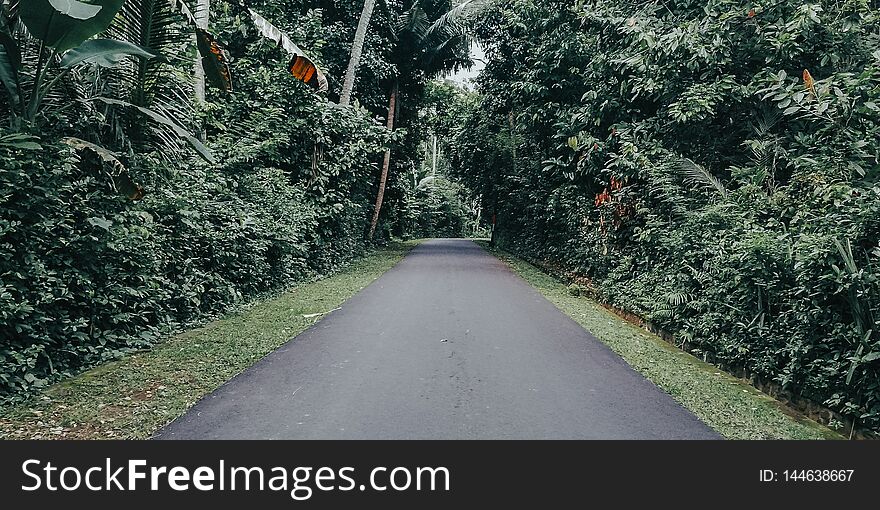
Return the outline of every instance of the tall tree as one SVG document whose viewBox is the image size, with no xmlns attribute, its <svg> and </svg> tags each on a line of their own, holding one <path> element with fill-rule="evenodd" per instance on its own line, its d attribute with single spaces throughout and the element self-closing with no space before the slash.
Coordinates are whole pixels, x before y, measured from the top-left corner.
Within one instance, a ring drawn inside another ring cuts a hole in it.
<svg viewBox="0 0 880 510">
<path fill-rule="evenodd" d="M 392 26 L 394 38 L 397 42 L 391 58 L 398 71 L 397 75 L 391 80 L 387 124 L 389 131 L 394 129 L 395 111 L 399 106 L 399 91 L 402 82 L 408 85 L 427 80 L 471 64 L 469 54 L 468 31 L 463 22 L 467 8 L 473 0 L 467 0 L 452 8 L 451 2 L 433 2 L 429 0 L 413 0 L 407 9 L 397 17 Z M 368 239 L 372 240 L 378 224 L 391 162 L 391 147 L 385 153 Z"/>
<path fill-rule="evenodd" d="M 195 71 L 195 95 L 198 101 L 202 102 L 206 100 L 205 85 L 205 72 L 203 68 L 201 55 L 197 55 L 194 67 Z M 196 24 L 198 28 L 208 31 L 210 13 L 210 0 L 198 0 L 195 13 Z"/>
<path fill-rule="evenodd" d="M 368 26 L 375 6 L 376 0 L 365 0 L 355 35 L 340 97 L 339 104 L 347 106 L 350 102 L 351 96 L 354 86 L 354 82 L 357 69 L 359 65 Z"/>
</svg>

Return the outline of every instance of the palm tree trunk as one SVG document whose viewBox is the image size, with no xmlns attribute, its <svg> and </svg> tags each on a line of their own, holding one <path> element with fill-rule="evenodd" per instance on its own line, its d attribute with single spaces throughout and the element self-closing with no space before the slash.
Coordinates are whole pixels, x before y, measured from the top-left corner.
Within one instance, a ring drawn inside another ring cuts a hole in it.
<svg viewBox="0 0 880 510">
<path fill-rule="evenodd" d="M 196 50 L 196 58 L 194 66 L 195 78 L 195 82 L 194 86 L 197 103 L 201 106 L 206 100 L 206 79 L 201 57 L 200 53 Z M 210 0 L 198 0 L 194 16 L 198 27 L 207 31 L 209 23 L 210 13 Z M 198 137 L 204 143 L 207 136 L 203 123 L 199 128 Z"/>
<path fill-rule="evenodd" d="M 437 155 L 438 148 L 437 141 L 437 137 L 435 133 L 433 136 L 432 159 L 432 171 L 431 192 L 432 196 L 436 199 L 436 183 Z"/>
<path fill-rule="evenodd" d="M 200 103 L 205 101 L 206 97 L 206 87 L 204 70 L 202 66 L 201 57 L 197 51 L 194 68 L 195 72 L 195 96 Z M 210 0 L 198 0 L 194 14 L 197 26 L 204 30 L 208 30 L 210 6 Z"/>
<path fill-rule="evenodd" d="M 382 171 L 379 184 L 373 217 L 371 223 L 368 236 L 368 241 L 372 240 L 377 226 L 384 195 L 390 165 L 391 149 L 389 143 L 389 148 L 385 151 Z M 398 83 L 395 79 L 390 95 L 387 122 L 387 127 L 389 131 L 393 131 L 398 91 Z"/>
<path fill-rule="evenodd" d="M 360 61 L 366 34 L 375 5 L 375 0 L 365 0 L 363 9 L 359 20 L 351 50 L 349 63 L 347 68 L 339 103 L 341 105 L 348 105 L 353 91 L 355 76 Z"/>
</svg>

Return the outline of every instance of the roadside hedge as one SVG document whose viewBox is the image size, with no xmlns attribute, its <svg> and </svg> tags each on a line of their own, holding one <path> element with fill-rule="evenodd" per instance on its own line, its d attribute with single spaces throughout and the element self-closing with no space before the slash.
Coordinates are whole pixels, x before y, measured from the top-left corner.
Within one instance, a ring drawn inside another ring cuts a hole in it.
<svg viewBox="0 0 880 510">
<path fill-rule="evenodd" d="M 147 159 L 130 170 L 150 191 L 136 203 L 114 191 L 100 165 L 91 165 L 70 146 L 44 141 L 40 151 L 0 147 L 0 399 L 36 389 L 87 367 L 154 344 L 174 328 L 201 322 L 225 311 L 232 305 L 332 271 L 365 250 L 364 233 L 372 188 L 372 163 L 388 135 L 366 115 L 355 110 L 324 125 L 327 130 L 360 134 L 337 149 L 347 156 L 327 162 L 324 168 L 331 176 L 321 187 L 272 165 L 274 153 L 261 146 L 256 154 L 261 163 L 231 159 L 217 168 L 197 162 L 166 177 Z M 325 106 L 318 103 L 311 106 L 315 113 Z"/>
<path fill-rule="evenodd" d="M 875 1 L 776 2 L 750 6 L 733 0 L 644 2 L 614 1 L 505 0 L 481 27 L 488 63 L 479 88 L 483 98 L 457 136 L 456 168 L 463 183 L 481 191 L 488 215 L 497 215 L 496 241 L 510 250 L 586 277 L 600 299 L 637 314 L 674 333 L 680 345 L 718 365 L 779 384 L 795 394 L 822 403 L 863 427 L 880 430 L 880 115 L 880 15 Z"/>
</svg>

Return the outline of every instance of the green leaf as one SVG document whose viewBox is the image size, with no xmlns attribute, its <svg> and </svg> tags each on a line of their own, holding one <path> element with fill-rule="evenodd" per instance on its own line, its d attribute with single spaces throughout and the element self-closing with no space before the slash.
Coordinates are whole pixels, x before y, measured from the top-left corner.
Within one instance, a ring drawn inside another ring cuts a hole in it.
<svg viewBox="0 0 880 510">
<path fill-rule="evenodd" d="M 103 67 L 113 67 L 117 65 L 127 56 L 137 56 L 149 59 L 167 60 L 162 56 L 153 50 L 129 42 L 109 39 L 91 39 L 65 53 L 61 61 L 61 66 L 67 68 L 82 63 L 94 64 Z"/>
<path fill-rule="evenodd" d="M 98 227 L 109 231 L 110 227 L 112 226 L 113 222 L 102 217 L 91 217 L 86 219 L 90 225 Z"/>
<path fill-rule="evenodd" d="M 33 142 L 12 142 L 14 143 L 3 144 L 10 147 L 31 150 L 40 150 L 43 148 L 40 144 Z"/>
<path fill-rule="evenodd" d="M 857 349 L 855 354 L 855 358 L 853 358 L 849 369 L 846 376 L 845 381 L 847 385 L 851 384 L 852 379 L 855 371 L 858 365 L 858 359 L 861 355 L 865 346 L 860 344 Z"/>
<path fill-rule="evenodd" d="M 49 0 L 50 5 L 63 14 L 70 17 L 81 20 L 86 20 L 94 17 L 103 7 L 74 0 Z"/>
<path fill-rule="evenodd" d="M 0 80 L 9 93 L 12 105 L 18 105 L 20 96 L 19 82 L 18 73 L 21 66 L 21 56 L 19 48 L 15 39 L 5 32 L 0 32 Z"/>
<path fill-rule="evenodd" d="M 0 137 L 0 146 L 29 150 L 42 150 L 42 146 L 35 142 L 40 139 L 35 136 L 17 133 Z"/>
<path fill-rule="evenodd" d="M 86 40 L 107 29 L 123 4 L 125 0 L 91 0 L 84 2 L 73 0 L 21 0 L 20 18 L 32 35 L 57 51 L 61 52 L 77 46 Z"/>
<path fill-rule="evenodd" d="M 211 164 L 217 163 L 210 150 L 204 144 L 178 124 L 167 117 L 153 110 L 123 101 L 104 97 L 97 97 L 93 99 L 109 104 L 136 109 L 146 115 L 155 121 L 168 127 L 179 137 L 184 140 L 204 159 Z"/>
</svg>

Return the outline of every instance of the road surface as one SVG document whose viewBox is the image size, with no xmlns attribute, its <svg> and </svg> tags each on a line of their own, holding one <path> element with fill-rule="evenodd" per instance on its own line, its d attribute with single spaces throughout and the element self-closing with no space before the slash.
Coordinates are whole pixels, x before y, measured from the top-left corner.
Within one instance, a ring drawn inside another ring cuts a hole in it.
<svg viewBox="0 0 880 510">
<path fill-rule="evenodd" d="M 630 367 L 612 351 L 561 312 L 496 258 L 468 240 L 431 240 L 415 248 L 399 264 L 319 322 L 205 398 L 155 436 L 159 439 L 714 439 L 720 436 Z"/>
</svg>

